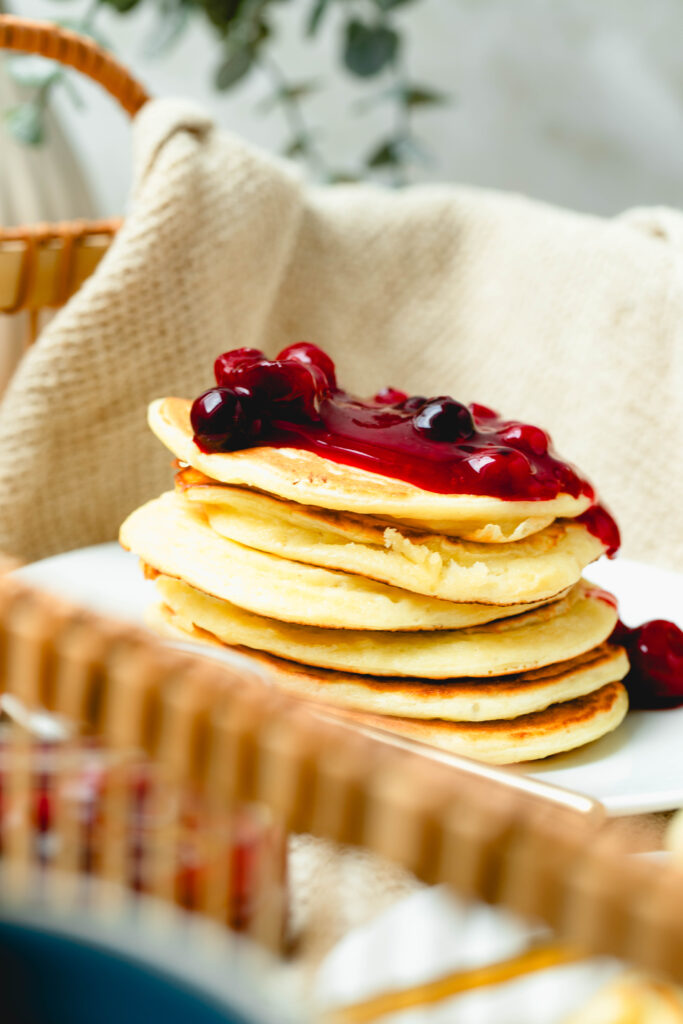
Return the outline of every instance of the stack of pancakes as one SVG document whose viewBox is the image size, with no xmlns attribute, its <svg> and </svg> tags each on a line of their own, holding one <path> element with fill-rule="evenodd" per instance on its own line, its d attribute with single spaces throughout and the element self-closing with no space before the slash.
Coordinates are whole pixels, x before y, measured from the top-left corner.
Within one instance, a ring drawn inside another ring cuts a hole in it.
<svg viewBox="0 0 683 1024">
<path fill-rule="evenodd" d="M 615 601 L 580 578 L 583 568 L 604 553 L 604 544 L 575 519 L 589 506 L 589 498 L 562 494 L 553 500 L 529 502 L 425 491 L 411 484 L 334 462 L 308 451 L 266 446 L 227 453 L 203 453 L 193 441 L 189 401 L 168 397 L 150 406 L 150 427 L 180 462 L 174 490 L 134 511 L 121 528 L 120 542 L 139 556 L 157 583 L 161 601 L 149 614 L 153 626 L 168 635 L 236 648 L 261 662 L 278 685 L 305 699 L 325 701 L 362 723 L 380 726 L 480 760 L 504 764 L 538 758 L 586 744 L 617 727 L 629 703 L 621 681 L 629 668 L 624 650 L 606 643 L 617 621 Z"/>
</svg>

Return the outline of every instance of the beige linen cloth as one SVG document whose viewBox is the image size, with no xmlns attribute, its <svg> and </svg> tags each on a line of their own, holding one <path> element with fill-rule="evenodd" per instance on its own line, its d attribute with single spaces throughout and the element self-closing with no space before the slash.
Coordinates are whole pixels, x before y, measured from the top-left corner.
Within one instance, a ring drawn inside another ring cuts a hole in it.
<svg viewBox="0 0 683 1024">
<path fill-rule="evenodd" d="M 21 366 L 0 408 L 0 549 L 30 559 L 116 537 L 119 522 L 137 505 L 170 485 L 170 456 L 146 429 L 145 408 L 150 399 L 171 393 L 191 397 L 212 384 L 211 362 L 220 351 L 239 346 L 263 347 L 270 354 L 299 339 L 313 341 L 332 353 L 345 386 L 364 395 L 388 384 L 426 395 L 449 393 L 462 400 L 476 400 L 550 429 L 560 451 L 587 471 L 622 524 L 625 554 L 683 570 L 683 217 L 671 210 L 636 211 L 611 221 L 564 211 L 522 197 L 450 185 L 411 188 L 399 193 L 362 186 L 307 188 L 288 167 L 216 128 L 199 109 L 177 101 L 154 101 L 136 118 L 134 196 L 126 223 L 96 273 L 48 327 Z"/>
</svg>

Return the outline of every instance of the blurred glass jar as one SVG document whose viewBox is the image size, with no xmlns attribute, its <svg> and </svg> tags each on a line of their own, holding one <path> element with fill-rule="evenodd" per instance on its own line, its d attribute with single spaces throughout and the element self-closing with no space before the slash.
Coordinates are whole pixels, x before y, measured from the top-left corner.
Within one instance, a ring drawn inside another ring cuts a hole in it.
<svg viewBox="0 0 683 1024">
<path fill-rule="evenodd" d="M 284 940 L 287 904 L 286 835 L 262 804 L 244 803 L 226 810 L 208 809 L 196 795 L 171 784 L 155 765 L 138 753 L 106 750 L 95 740 L 52 742 L 29 737 L 18 726 L 0 728 L 0 856 L 11 856 L 15 849 L 25 850 L 26 860 L 46 871 L 51 868 L 77 873 L 84 880 L 101 875 L 135 893 L 160 896 L 190 911 L 207 912 L 238 932 L 250 932 L 261 914 L 277 915 L 275 930 L 279 944 Z"/>
</svg>

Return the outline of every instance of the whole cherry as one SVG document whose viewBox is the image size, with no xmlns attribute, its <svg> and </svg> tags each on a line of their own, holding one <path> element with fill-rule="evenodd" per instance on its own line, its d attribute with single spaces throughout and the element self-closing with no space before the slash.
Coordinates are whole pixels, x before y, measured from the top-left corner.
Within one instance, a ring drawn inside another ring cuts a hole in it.
<svg viewBox="0 0 683 1024">
<path fill-rule="evenodd" d="M 491 486 L 495 486 L 498 490 L 502 489 L 513 495 L 520 490 L 531 474 L 531 466 L 527 457 L 520 451 L 500 446 L 492 445 L 469 456 L 467 461 L 472 470 L 484 481 Z"/>
<path fill-rule="evenodd" d="M 208 452 L 231 451 L 247 445 L 260 431 L 261 421 L 247 398 L 226 387 L 217 387 L 208 390 L 198 397 L 192 405 L 190 417 L 195 440 L 200 448 Z"/>
<path fill-rule="evenodd" d="M 469 439 L 473 436 L 475 428 L 471 413 L 465 405 L 447 396 L 442 396 L 430 400 L 419 410 L 413 418 L 413 425 L 416 431 L 434 441 L 453 442 Z"/>
<path fill-rule="evenodd" d="M 518 447 L 535 455 L 541 456 L 546 454 L 548 450 L 548 436 L 542 429 L 529 424 L 517 423 L 511 423 L 501 434 L 501 440 L 514 447 Z"/>
<path fill-rule="evenodd" d="M 683 631 L 673 623 L 665 620 L 652 620 L 630 630 L 620 621 L 609 639 L 613 642 L 623 645 L 627 651 L 631 667 L 625 681 L 629 694 L 631 707 L 645 709 L 676 706 L 683 703 Z"/>
<path fill-rule="evenodd" d="M 314 344 L 306 342 L 300 342 L 287 347 L 280 352 L 276 358 L 280 361 L 295 361 L 307 366 L 317 367 L 323 374 L 329 388 L 336 389 L 336 374 L 335 365 L 331 358 L 324 351 Z"/>
<path fill-rule="evenodd" d="M 217 357 L 214 363 L 214 374 L 218 385 L 229 387 L 232 383 L 232 378 L 234 371 L 265 359 L 263 352 L 252 348 L 244 347 L 223 353 Z"/>
<path fill-rule="evenodd" d="M 416 395 L 409 397 L 404 401 L 402 406 L 405 411 L 414 413 L 418 412 L 428 403 L 429 399 L 423 396 Z"/>
</svg>

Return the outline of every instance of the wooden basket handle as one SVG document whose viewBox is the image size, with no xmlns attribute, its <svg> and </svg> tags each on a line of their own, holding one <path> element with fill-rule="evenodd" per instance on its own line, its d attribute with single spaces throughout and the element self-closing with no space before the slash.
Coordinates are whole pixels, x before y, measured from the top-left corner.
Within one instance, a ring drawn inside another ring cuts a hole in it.
<svg viewBox="0 0 683 1024">
<path fill-rule="evenodd" d="M 147 92 L 122 64 L 90 38 L 48 22 L 44 22 L 7 15 L 0 15 L 0 48 L 40 55 L 54 60 L 63 65 L 72 67 L 99 84 L 114 98 L 129 115 L 134 116 L 149 98 Z"/>
<path fill-rule="evenodd" d="M 31 315 L 29 341 L 34 340 L 38 330 L 38 315 L 41 309 L 61 307 L 95 268 L 119 226 L 120 220 L 78 221 L 0 229 L 0 313 L 13 313 L 28 309 Z M 116 100 L 130 116 L 134 116 L 149 99 L 147 92 L 122 64 L 90 38 L 53 24 L 7 15 L 0 15 L 0 48 L 43 56 L 73 68 L 97 83 Z"/>
</svg>

